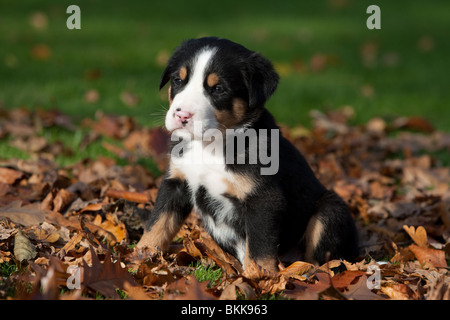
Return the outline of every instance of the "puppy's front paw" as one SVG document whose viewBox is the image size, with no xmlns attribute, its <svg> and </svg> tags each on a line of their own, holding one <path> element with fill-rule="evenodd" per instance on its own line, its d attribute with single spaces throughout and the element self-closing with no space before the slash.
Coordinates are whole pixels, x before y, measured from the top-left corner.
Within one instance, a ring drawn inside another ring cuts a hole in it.
<svg viewBox="0 0 450 320">
<path fill-rule="evenodd" d="M 146 253 L 147 255 L 152 256 L 158 253 L 158 252 L 162 250 L 158 248 L 157 244 L 154 243 L 154 237 L 149 233 L 151 232 L 145 232 L 138 243 L 137 242 L 136 247 L 137 251 L 142 253 L 142 254 Z"/>
</svg>

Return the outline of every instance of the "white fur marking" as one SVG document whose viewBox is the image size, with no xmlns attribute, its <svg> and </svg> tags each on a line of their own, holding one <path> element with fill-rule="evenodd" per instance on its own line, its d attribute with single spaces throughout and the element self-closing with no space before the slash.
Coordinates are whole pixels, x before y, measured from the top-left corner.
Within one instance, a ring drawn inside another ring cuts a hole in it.
<svg viewBox="0 0 450 320">
<path fill-rule="evenodd" d="M 234 219 L 234 207 L 230 200 L 222 195 L 227 192 L 227 186 L 225 182 L 233 179 L 232 175 L 225 170 L 224 155 L 220 152 L 213 154 L 208 146 L 211 142 L 198 139 L 199 135 L 203 134 L 207 130 L 219 127 L 215 116 L 214 109 L 205 93 L 204 82 L 207 75 L 206 69 L 217 49 L 208 48 L 203 50 L 196 56 L 188 83 L 184 89 L 175 96 L 166 117 L 166 128 L 170 131 L 175 130 L 173 134 L 189 142 L 187 148 L 183 148 L 183 158 L 171 158 L 170 168 L 178 170 L 185 176 L 193 197 L 194 208 L 199 211 L 195 201 L 195 194 L 200 186 L 204 186 L 210 196 L 220 201 L 221 206 L 214 209 L 214 218 L 200 212 L 206 228 L 219 242 L 230 245 L 237 242 L 235 249 L 239 260 L 243 263 L 245 255 L 245 240 L 240 239 L 234 230 L 227 224 Z M 177 108 L 190 113 L 194 115 L 184 127 L 177 130 L 179 126 L 172 115 Z M 201 122 L 202 129 L 197 135 L 194 129 L 198 128 L 195 123 Z"/>
<path fill-rule="evenodd" d="M 190 131 L 192 134 L 192 126 L 194 121 L 200 121 L 203 125 L 203 130 L 217 127 L 217 123 L 214 112 L 214 109 L 205 93 L 204 87 L 204 83 L 206 76 L 206 69 L 217 50 L 215 49 L 207 48 L 199 52 L 194 61 L 191 74 L 188 82 L 185 88 L 175 96 L 168 112 L 167 112 L 165 125 L 168 130 L 172 131 L 178 128 L 177 120 L 173 116 L 173 114 L 178 107 L 183 111 L 193 114 L 192 118 L 184 128 L 178 129 L 180 131 Z"/>
</svg>

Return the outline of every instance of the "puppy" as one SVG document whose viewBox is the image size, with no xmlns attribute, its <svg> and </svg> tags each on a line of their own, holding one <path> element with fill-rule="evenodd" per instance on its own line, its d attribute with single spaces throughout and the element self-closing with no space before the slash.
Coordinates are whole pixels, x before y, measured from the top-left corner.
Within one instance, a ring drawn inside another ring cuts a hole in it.
<svg viewBox="0 0 450 320">
<path fill-rule="evenodd" d="M 354 222 L 345 203 L 333 192 L 328 190 L 320 183 L 299 151 L 281 135 L 273 117 L 264 106 L 277 87 L 279 78 L 271 63 L 259 54 L 226 39 L 208 37 L 185 41 L 175 51 L 162 75 L 160 89 L 170 82 L 168 91 L 170 107 L 166 115 L 165 126 L 171 134 L 170 162 L 159 190 L 154 209 L 145 222 L 144 233 L 138 244 L 139 249 L 144 247 L 166 249 L 188 215 L 194 209 L 199 213 L 204 223 L 205 228 L 223 249 L 236 257 L 246 268 L 253 262 L 270 271 L 277 272 L 279 260 L 287 263 L 300 260 L 321 264 L 329 259 L 342 258 L 352 261 L 357 255 L 357 234 Z"/>
</svg>

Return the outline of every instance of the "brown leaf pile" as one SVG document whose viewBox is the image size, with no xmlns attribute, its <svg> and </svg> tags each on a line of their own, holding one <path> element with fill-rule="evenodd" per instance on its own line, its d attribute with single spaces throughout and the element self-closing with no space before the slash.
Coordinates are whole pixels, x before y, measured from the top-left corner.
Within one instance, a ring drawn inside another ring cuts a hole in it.
<svg viewBox="0 0 450 320">
<path fill-rule="evenodd" d="M 0 112 L 0 137 L 8 139 L 9 144 L 30 154 L 30 160 L 3 159 L 0 166 L 0 299 L 91 299 L 101 297 L 112 299 L 258 299 L 272 297 L 283 299 L 450 299 L 450 278 L 448 270 L 450 247 L 450 168 L 441 164 L 439 156 L 450 152 L 450 135 L 436 130 L 424 118 L 398 118 L 389 123 L 379 117 L 359 126 L 348 125 L 353 109 L 344 108 L 326 114 L 312 111 L 313 129 L 302 127 L 282 128 L 283 133 L 304 154 L 321 181 L 329 188 L 335 190 L 349 205 L 358 227 L 360 239 L 360 259 L 356 262 L 333 260 L 319 267 L 299 260 L 289 266 L 281 266 L 280 273 L 274 274 L 253 264 L 244 271 L 236 259 L 222 250 L 205 232 L 197 215 L 193 212 L 175 238 L 167 253 L 150 254 L 133 248 L 142 233 L 141 218 L 151 213 L 161 178 L 155 177 L 136 161 L 141 157 L 152 157 L 162 171 L 166 167 L 167 137 L 163 130 L 141 128 L 132 118 L 99 114 L 96 118 L 83 120 L 83 127 L 90 129 L 81 140 L 84 147 L 102 136 L 116 140 L 117 144 L 103 143 L 102 147 L 127 160 L 127 165 L 119 166 L 110 158 L 87 159 L 69 166 L 61 167 L 54 162 L 55 155 L 77 153 L 59 142 L 49 143 L 42 134 L 46 127 L 60 126 L 70 130 L 76 130 L 69 117 L 55 111 L 30 111 L 22 109 Z M 220 279 L 214 283 L 199 282 L 193 273 L 198 264 L 222 269 Z M 2 271 L 11 266 L 16 267 L 12 273 Z"/>
</svg>

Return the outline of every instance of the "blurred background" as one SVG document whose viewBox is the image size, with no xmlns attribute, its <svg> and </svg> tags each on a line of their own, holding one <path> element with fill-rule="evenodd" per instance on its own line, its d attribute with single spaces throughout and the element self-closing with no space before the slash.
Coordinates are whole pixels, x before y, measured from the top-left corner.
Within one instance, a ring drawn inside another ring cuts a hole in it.
<svg viewBox="0 0 450 320">
<path fill-rule="evenodd" d="M 363 123 L 376 116 L 385 117 L 420 115 L 425 117 L 438 129 L 450 131 L 450 94 L 448 76 L 450 61 L 450 1 L 365 1 L 361 0 L 283 1 L 179 1 L 141 1 L 133 0 L 121 1 L 1 0 L 0 5 L 0 108 L 58 109 L 79 121 L 86 117 L 91 117 L 99 110 L 108 113 L 136 116 L 140 123 L 149 126 L 161 125 L 167 102 L 165 89 L 158 91 L 159 78 L 172 51 L 182 40 L 204 36 L 216 36 L 228 38 L 264 55 L 272 61 L 281 77 L 279 88 L 266 105 L 281 123 L 291 126 L 300 124 L 308 126 L 310 122 L 309 111 L 313 109 L 328 110 L 349 106 L 355 110 L 354 124 Z M 381 8 L 381 30 L 370 30 L 366 27 L 367 7 L 375 3 Z M 81 10 L 81 30 L 69 30 L 66 26 L 67 6 L 77 4 Z"/>
</svg>

